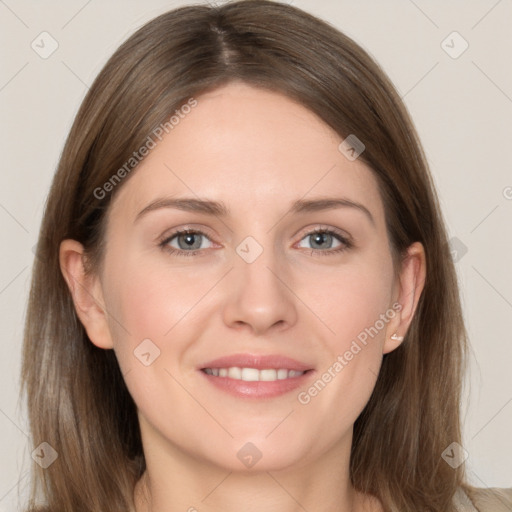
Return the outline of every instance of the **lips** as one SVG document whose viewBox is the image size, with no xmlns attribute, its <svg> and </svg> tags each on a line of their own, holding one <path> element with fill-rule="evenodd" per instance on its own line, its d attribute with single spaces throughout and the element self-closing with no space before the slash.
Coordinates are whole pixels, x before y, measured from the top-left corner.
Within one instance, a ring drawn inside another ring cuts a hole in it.
<svg viewBox="0 0 512 512">
<path fill-rule="evenodd" d="M 301 385 L 314 371 L 311 365 L 306 364 L 285 356 L 273 355 L 236 354 L 206 362 L 198 368 L 210 383 L 222 390 L 239 397 L 267 398 L 280 395 L 290 391 Z"/>
<path fill-rule="evenodd" d="M 200 366 L 200 369 L 215 368 L 230 368 L 234 367 L 243 368 L 253 368 L 258 370 L 273 369 L 283 369 L 301 372 L 304 372 L 312 369 L 312 366 L 297 361 L 289 357 L 278 355 L 263 355 L 241 354 L 235 354 L 206 362 Z"/>
</svg>

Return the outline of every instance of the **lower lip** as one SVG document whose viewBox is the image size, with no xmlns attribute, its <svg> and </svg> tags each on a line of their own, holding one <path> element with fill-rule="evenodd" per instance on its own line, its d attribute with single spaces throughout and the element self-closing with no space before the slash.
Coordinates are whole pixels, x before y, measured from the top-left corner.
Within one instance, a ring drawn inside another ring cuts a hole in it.
<svg viewBox="0 0 512 512">
<path fill-rule="evenodd" d="M 296 377 L 273 381 L 246 381 L 210 375 L 200 370 L 200 372 L 211 384 L 224 391 L 237 397 L 248 398 L 271 398 L 286 394 L 304 385 L 314 372 L 313 370 L 309 370 L 300 376 Z"/>
</svg>

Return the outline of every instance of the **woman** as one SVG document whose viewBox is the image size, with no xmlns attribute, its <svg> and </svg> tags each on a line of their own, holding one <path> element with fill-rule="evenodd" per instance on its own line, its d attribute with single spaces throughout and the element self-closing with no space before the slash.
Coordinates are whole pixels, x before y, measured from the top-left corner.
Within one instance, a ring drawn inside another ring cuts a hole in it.
<svg viewBox="0 0 512 512">
<path fill-rule="evenodd" d="M 35 510 L 39 491 L 47 511 L 280 510 L 400 511 L 511 510 L 510 492 L 472 489 L 464 480 L 459 414 L 460 387 L 466 339 L 454 269 L 434 187 L 411 121 L 394 88 L 375 62 L 356 43 L 325 23 L 293 7 L 263 0 L 248 0 L 217 7 L 186 7 L 164 14 L 144 26 L 120 47 L 98 76 L 83 103 L 68 137 L 48 200 L 39 241 L 26 327 L 23 374 L 35 446 L 39 455 L 31 508 Z"/>
</svg>

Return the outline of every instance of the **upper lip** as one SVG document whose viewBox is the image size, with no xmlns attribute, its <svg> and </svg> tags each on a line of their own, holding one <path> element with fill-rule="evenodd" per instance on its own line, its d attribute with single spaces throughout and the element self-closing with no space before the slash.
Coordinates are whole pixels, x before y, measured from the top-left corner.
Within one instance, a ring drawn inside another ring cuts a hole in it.
<svg viewBox="0 0 512 512">
<path fill-rule="evenodd" d="M 299 371 L 306 371 L 312 369 L 311 366 L 288 357 L 280 355 L 267 355 L 245 354 L 235 354 L 227 356 L 221 357 L 207 362 L 201 365 L 199 369 L 212 368 L 228 368 L 233 367 L 263 369 L 283 369 Z"/>
</svg>

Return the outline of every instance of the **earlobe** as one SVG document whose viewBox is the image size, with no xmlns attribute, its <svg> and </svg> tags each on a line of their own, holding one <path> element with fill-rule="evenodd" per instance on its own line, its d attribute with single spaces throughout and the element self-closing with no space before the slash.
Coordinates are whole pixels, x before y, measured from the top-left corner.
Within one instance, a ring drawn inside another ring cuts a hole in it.
<svg viewBox="0 0 512 512">
<path fill-rule="evenodd" d="M 384 343 L 383 352 L 385 354 L 393 351 L 401 345 L 404 339 L 404 336 L 400 336 L 396 333 L 392 334 L 392 335 L 387 337 Z"/>
<path fill-rule="evenodd" d="M 408 248 L 407 255 L 403 260 L 399 278 L 399 294 L 397 302 L 401 306 L 399 314 L 396 317 L 396 321 L 389 324 L 383 349 L 383 353 L 387 353 L 396 349 L 403 341 L 406 333 L 411 323 L 424 287 L 426 275 L 426 258 L 423 246 L 420 242 L 415 242 Z"/>
<path fill-rule="evenodd" d="M 100 280 L 97 275 L 86 275 L 84 264 L 84 249 L 81 243 L 68 239 L 61 242 L 59 255 L 59 259 L 61 271 L 70 291 L 77 315 L 87 332 L 89 338 L 94 345 L 104 349 L 112 349 L 113 345 L 107 319 L 107 315 L 104 303 Z"/>
</svg>

